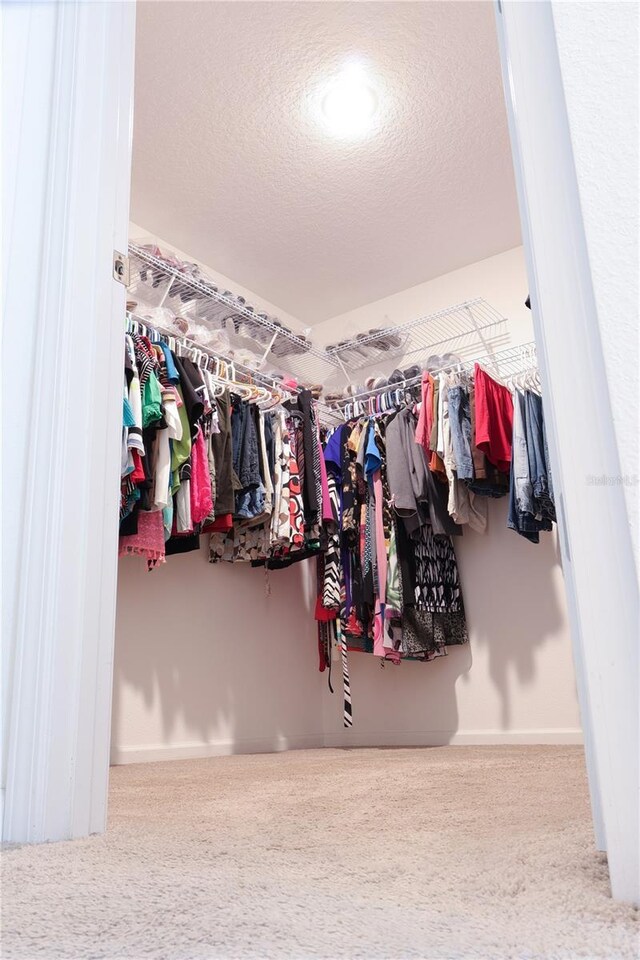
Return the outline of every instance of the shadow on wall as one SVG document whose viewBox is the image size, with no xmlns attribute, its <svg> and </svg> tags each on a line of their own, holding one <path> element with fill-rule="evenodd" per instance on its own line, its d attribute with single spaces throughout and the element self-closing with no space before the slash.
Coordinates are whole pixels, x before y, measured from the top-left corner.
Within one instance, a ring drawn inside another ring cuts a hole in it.
<svg viewBox="0 0 640 960">
<path fill-rule="evenodd" d="M 170 747 L 179 755 L 202 754 L 202 745 L 209 745 L 213 752 L 251 752 L 321 744 L 321 685 L 317 667 L 317 644 L 309 590 L 312 580 L 301 564 L 268 574 L 245 564 L 209 564 L 204 551 L 167 558 L 167 563 L 149 574 L 144 559 L 132 557 L 120 558 L 119 570 L 112 734 L 112 760 L 163 758 Z"/>
<path fill-rule="evenodd" d="M 542 535 L 540 545 L 532 545 L 506 528 L 507 501 L 490 502 L 489 530 L 483 537 L 468 530 L 455 540 L 470 635 L 470 644 L 450 648 L 447 656 L 428 663 L 384 664 L 369 655 L 354 653 L 349 656 L 354 716 L 353 730 L 342 730 L 342 680 L 339 662 L 332 665 L 333 696 L 327 690 L 327 674 L 319 674 L 312 594 L 315 588 L 315 565 L 307 562 L 269 574 L 270 596 L 264 571 L 241 564 L 208 565 L 205 552 L 170 557 L 166 565 L 149 574 L 142 559 L 126 557 L 120 561 L 111 756 L 114 762 L 331 745 L 448 744 L 456 734 L 491 736 L 500 731 L 509 733 L 579 729 L 556 536 Z"/>
<path fill-rule="evenodd" d="M 477 650 L 486 645 L 491 679 L 501 699 L 500 720 L 502 730 L 510 730 L 512 723 L 511 674 L 520 686 L 532 685 L 536 680 L 536 652 L 551 639 L 559 640 L 567 618 L 559 602 L 559 592 L 562 588 L 558 545 L 555 534 L 541 533 L 539 544 L 532 544 L 506 527 L 507 498 L 489 503 L 489 527 L 484 536 L 465 529 L 463 537 L 455 541 L 471 643 Z"/>
<path fill-rule="evenodd" d="M 483 536 L 466 529 L 462 537 L 454 539 L 464 597 L 470 643 L 448 649 L 448 655 L 428 663 L 409 662 L 381 667 L 377 659 L 357 653 L 349 654 L 354 723 L 351 731 L 342 730 L 340 683 L 334 696 L 325 691 L 323 702 L 326 742 L 331 745 L 447 744 L 459 733 L 464 737 L 487 737 L 490 743 L 501 732 L 513 734 L 559 729 L 577 729 L 574 687 L 568 648 L 568 631 L 555 535 L 542 535 L 540 544 L 532 545 L 506 527 L 507 503 L 503 500 L 489 503 L 489 529 Z M 556 645 L 557 662 L 550 645 Z"/>
<path fill-rule="evenodd" d="M 324 700 L 326 745 L 390 746 L 425 743 L 425 736 L 429 745 L 443 745 L 449 743 L 459 724 L 456 684 L 459 677 L 470 669 L 472 662 L 471 648 L 467 645 L 450 648 L 448 655 L 426 663 L 414 661 L 399 664 L 383 663 L 370 655 L 354 652 L 349 654 L 350 675 L 354 722 L 352 730 L 344 731 L 341 720 L 342 694 L 340 682 L 334 682 L 335 695 L 327 693 Z"/>
</svg>

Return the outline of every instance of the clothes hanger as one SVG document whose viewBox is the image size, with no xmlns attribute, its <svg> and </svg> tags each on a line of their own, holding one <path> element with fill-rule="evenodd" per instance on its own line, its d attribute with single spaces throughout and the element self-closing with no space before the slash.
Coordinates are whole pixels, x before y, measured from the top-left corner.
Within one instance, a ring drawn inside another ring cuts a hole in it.
<svg viewBox="0 0 640 960">
<path fill-rule="evenodd" d="M 539 393 L 541 386 L 539 374 L 537 367 L 532 366 L 527 373 L 526 380 L 528 387 L 534 392 Z"/>
<path fill-rule="evenodd" d="M 250 396 L 250 400 L 255 401 L 261 396 L 261 388 L 257 385 L 250 381 L 248 385 L 251 392 Z"/>
<path fill-rule="evenodd" d="M 264 385 L 256 385 L 256 389 L 258 390 L 259 394 L 256 399 L 257 404 L 261 409 L 265 409 L 262 405 L 271 401 L 273 396 L 272 392 Z"/>
<path fill-rule="evenodd" d="M 267 397 L 261 407 L 265 412 L 273 409 L 281 404 L 284 398 L 284 394 L 275 387 L 270 391 L 266 388 Z"/>
<path fill-rule="evenodd" d="M 241 397 L 241 399 L 250 400 L 253 392 L 252 387 L 237 380 L 236 381 L 235 376 L 229 379 L 229 389 Z"/>
<path fill-rule="evenodd" d="M 228 387 L 230 385 L 225 380 L 215 375 L 210 371 L 207 372 L 212 386 L 214 397 L 222 396 Z"/>
</svg>

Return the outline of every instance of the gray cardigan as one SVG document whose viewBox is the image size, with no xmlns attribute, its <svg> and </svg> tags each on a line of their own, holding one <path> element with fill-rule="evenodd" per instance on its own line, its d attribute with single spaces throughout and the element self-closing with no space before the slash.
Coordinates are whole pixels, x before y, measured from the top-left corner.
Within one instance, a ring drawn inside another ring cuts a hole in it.
<svg viewBox="0 0 640 960">
<path fill-rule="evenodd" d="M 385 433 L 387 469 L 387 477 L 396 512 L 403 521 L 408 534 L 414 539 L 423 525 L 430 521 L 435 535 L 462 534 L 461 527 L 452 520 L 447 511 L 447 487 L 435 478 L 428 467 L 422 446 L 415 441 L 415 420 L 409 408 L 403 408 L 388 422 Z"/>
</svg>

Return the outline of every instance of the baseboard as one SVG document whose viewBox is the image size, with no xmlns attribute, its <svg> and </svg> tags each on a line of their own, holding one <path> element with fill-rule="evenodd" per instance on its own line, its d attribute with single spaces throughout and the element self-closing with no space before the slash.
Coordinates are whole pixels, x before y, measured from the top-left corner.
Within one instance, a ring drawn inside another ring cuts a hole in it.
<svg viewBox="0 0 640 960">
<path fill-rule="evenodd" d="M 429 731 L 399 732 L 389 731 L 361 732 L 354 728 L 325 735 L 324 742 L 327 747 L 359 746 L 364 747 L 402 746 L 488 745 L 570 745 L 583 743 L 582 730 L 573 728 L 559 728 L 509 731 L 497 730 L 457 731 Z"/>
<path fill-rule="evenodd" d="M 324 735 L 282 736 L 208 742 L 191 742 L 166 745 L 160 744 L 120 747 L 112 748 L 111 765 L 184 759 L 196 759 L 237 754 L 270 753 L 298 749 L 310 749 L 326 747 L 392 747 L 464 745 L 579 745 L 583 743 L 582 731 L 574 728 L 557 728 L 553 729 L 506 731 L 496 730 L 464 731 L 376 732 L 364 732 L 352 729 Z"/>
<path fill-rule="evenodd" d="M 298 749 L 323 748 L 325 739 L 321 733 L 316 735 L 290 736 L 277 735 L 270 737 L 207 742 L 191 742 L 171 744 L 156 744 L 119 747 L 113 745 L 111 753 L 111 765 L 118 765 L 145 762 L 185 759 L 194 759 L 237 754 L 270 753 Z"/>
</svg>

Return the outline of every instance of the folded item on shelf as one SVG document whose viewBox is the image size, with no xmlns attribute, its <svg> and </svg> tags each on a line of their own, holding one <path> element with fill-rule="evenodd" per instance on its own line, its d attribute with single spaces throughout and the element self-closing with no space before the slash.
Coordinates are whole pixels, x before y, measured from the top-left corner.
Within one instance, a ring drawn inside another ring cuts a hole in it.
<svg viewBox="0 0 640 960">
<path fill-rule="evenodd" d="M 296 333 L 284 327 L 282 328 L 289 334 L 295 336 L 297 340 L 290 339 L 284 336 L 276 338 L 270 351 L 276 356 L 282 357 L 292 355 L 298 355 L 309 351 L 311 347 L 311 342 L 303 335 Z"/>
<path fill-rule="evenodd" d="M 462 364 L 462 360 L 460 356 L 456 354 L 448 352 L 442 355 L 442 365 L 446 367 L 453 367 Z"/>
<path fill-rule="evenodd" d="M 256 341 L 263 346 L 267 345 L 273 334 L 269 327 L 257 321 L 240 315 L 231 318 L 236 335 L 245 339 Z M 266 321 L 266 315 L 262 315 Z"/>
<path fill-rule="evenodd" d="M 188 321 L 188 336 L 196 342 L 213 351 L 225 354 L 230 351 L 230 346 L 229 339 L 224 329 L 216 328 L 210 324 L 200 323 L 196 321 Z"/>
<path fill-rule="evenodd" d="M 388 329 L 372 328 L 364 334 L 359 335 L 362 337 L 370 337 L 376 339 L 371 339 L 368 345 L 372 350 L 391 350 L 400 347 L 402 343 L 402 339 L 400 335 Z"/>
<path fill-rule="evenodd" d="M 183 335 L 188 335 L 188 323 L 184 318 L 176 317 L 175 313 L 168 308 L 158 306 L 154 307 L 139 301 L 130 312 L 135 312 L 136 317 L 145 322 L 150 326 L 156 325 L 167 328 Z"/>
<path fill-rule="evenodd" d="M 400 334 L 388 329 L 373 328 L 368 331 L 364 331 L 347 340 L 340 341 L 327 347 L 328 351 L 336 353 L 347 362 L 360 363 L 364 360 L 371 359 L 377 356 L 380 351 L 387 351 L 399 348 L 402 344 L 402 338 Z"/>
<path fill-rule="evenodd" d="M 370 377 L 366 379 L 365 384 L 365 389 L 368 391 L 372 391 L 383 387 L 388 385 L 388 379 L 382 375 L 378 374 Z"/>
<path fill-rule="evenodd" d="M 231 348 L 229 351 L 229 357 L 233 360 L 244 365 L 245 366 L 257 368 L 255 351 L 248 350 L 245 348 Z"/>
</svg>

